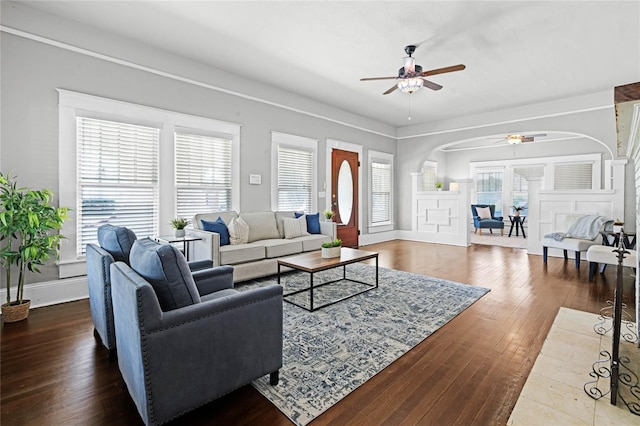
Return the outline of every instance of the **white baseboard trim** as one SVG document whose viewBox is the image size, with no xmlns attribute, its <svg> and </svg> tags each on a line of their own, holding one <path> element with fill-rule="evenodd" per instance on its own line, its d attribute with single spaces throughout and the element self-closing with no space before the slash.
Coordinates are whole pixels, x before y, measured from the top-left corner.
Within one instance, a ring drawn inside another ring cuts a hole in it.
<svg viewBox="0 0 640 426">
<path fill-rule="evenodd" d="M 452 241 L 447 235 L 443 236 L 439 234 L 412 231 L 408 231 L 398 230 L 397 233 L 397 238 L 403 240 L 404 240 L 433 243 L 438 244 L 444 244 L 456 246 L 468 247 L 468 244 L 462 244 Z"/>
<path fill-rule="evenodd" d="M 24 298 L 31 300 L 31 308 L 41 307 L 88 298 L 88 285 L 86 276 L 77 277 L 52 281 L 31 284 L 27 284 L 24 289 Z M 6 288 L 0 289 L 0 301 L 6 303 Z M 12 294 L 15 294 L 15 288 L 12 288 Z"/>
<path fill-rule="evenodd" d="M 360 240 L 360 244 L 363 246 L 390 241 L 398 239 L 396 230 L 391 230 L 393 231 L 388 231 L 376 233 L 366 234 L 361 235 Z"/>
</svg>

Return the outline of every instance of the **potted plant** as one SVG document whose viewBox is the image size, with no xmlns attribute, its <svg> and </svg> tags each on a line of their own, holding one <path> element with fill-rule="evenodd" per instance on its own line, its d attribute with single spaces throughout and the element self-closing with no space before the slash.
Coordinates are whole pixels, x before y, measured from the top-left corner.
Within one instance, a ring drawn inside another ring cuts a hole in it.
<svg viewBox="0 0 640 426">
<path fill-rule="evenodd" d="M 334 215 L 334 212 L 331 210 L 325 210 L 323 213 L 324 216 L 327 221 L 331 221 Z"/>
<path fill-rule="evenodd" d="M 329 258 L 340 257 L 341 245 L 341 239 L 335 239 L 335 240 L 327 242 L 322 243 L 321 254 L 322 258 Z"/>
<path fill-rule="evenodd" d="M 184 238 L 186 233 L 184 228 L 191 222 L 187 219 L 183 218 L 175 218 L 171 220 L 171 224 L 172 226 L 175 230 L 175 237 L 178 238 Z"/>
<path fill-rule="evenodd" d="M 515 213 L 513 214 L 516 216 L 520 216 L 520 212 L 524 209 L 524 206 L 514 206 L 516 205 L 512 206 L 512 207 Z"/>
<path fill-rule="evenodd" d="M 437 191 L 441 191 L 443 186 L 442 182 L 436 182 L 435 185 L 435 187 Z"/>
<path fill-rule="evenodd" d="M 28 271 L 40 273 L 39 267 L 53 256 L 57 259 L 60 240 L 64 237 L 57 232 L 62 226 L 63 222 L 67 218 L 68 208 L 55 208 L 50 204 L 53 194 L 49 189 L 37 190 L 26 188 L 18 188 L 14 178 L 0 172 L 0 266 L 5 269 L 7 301 L 1 307 L 4 322 L 15 322 L 27 318 L 31 301 L 24 299 L 25 277 Z M 11 274 L 13 266 L 17 267 L 17 278 Z M 11 288 L 13 284 L 17 288 L 13 299 Z"/>
</svg>

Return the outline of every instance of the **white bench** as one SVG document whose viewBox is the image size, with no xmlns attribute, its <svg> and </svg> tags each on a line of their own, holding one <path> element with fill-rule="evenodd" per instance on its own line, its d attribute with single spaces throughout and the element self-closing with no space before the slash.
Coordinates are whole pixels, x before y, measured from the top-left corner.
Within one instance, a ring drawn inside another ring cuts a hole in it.
<svg viewBox="0 0 640 426">
<path fill-rule="evenodd" d="M 619 262 L 618 257 L 618 253 L 614 251 L 616 247 L 601 245 L 595 245 L 588 248 L 587 253 L 587 260 L 589 263 L 589 281 L 592 281 L 599 263 L 600 265 L 600 273 L 604 272 L 605 265 L 618 265 Z M 625 254 L 623 261 L 623 266 L 627 267 L 636 268 L 638 267 L 637 253 L 636 250 L 626 249 L 630 254 Z"/>
</svg>

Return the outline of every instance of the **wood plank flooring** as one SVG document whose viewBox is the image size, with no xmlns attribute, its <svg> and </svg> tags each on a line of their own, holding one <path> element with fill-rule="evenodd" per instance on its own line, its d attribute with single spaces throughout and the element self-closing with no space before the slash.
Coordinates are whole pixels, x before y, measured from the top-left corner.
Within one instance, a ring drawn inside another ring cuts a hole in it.
<svg viewBox="0 0 640 426">
<path fill-rule="evenodd" d="M 406 241 L 392 241 L 362 248 L 380 253 L 380 266 L 491 288 L 490 292 L 464 312 L 315 420 L 311 425 L 505 425 L 560 306 L 596 313 L 612 298 L 615 281 L 615 268 L 610 267 L 592 283 L 588 283 L 588 268 L 585 261 L 577 271 L 571 261 L 551 257 L 544 266 L 541 256 L 528 256 L 524 250 L 491 246 L 476 245 L 466 248 Z M 107 351 L 94 341 L 88 299 L 32 310 L 27 321 L 1 326 L 1 420 L 2 425 L 139 425 L 141 421 L 129 396 L 122 388 L 117 363 L 107 363 Z M 290 425 L 289 420 L 250 386 L 246 386 L 173 422 L 177 425 Z M 624 283 L 625 301 L 631 314 L 635 313 L 634 282 L 627 269 Z"/>
</svg>

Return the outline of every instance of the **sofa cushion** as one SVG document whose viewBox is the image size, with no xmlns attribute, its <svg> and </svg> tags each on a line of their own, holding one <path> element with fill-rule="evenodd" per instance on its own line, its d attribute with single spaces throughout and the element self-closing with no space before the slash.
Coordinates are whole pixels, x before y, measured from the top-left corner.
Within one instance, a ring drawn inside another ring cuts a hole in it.
<svg viewBox="0 0 640 426">
<path fill-rule="evenodd" d="M 275 214 L 277 228 L 280 236 L 280 238 L 285 238 L 284 229 L 283 219 L 286 218 L 295 218 L 295 212 L 293 211 L 276 211 Z"/>
<path fill-rule="evenodd" d="M 161 244 L 148 238 L 136 240 L 131 250 L 131 268 L 151 284 L 156 294 L 161 307 L 164 312 L 201 302 L 200 297 L 185 257 L 177 248 L 169 244 Z"/>
<path fill-rule="evenodd" d="M 600 243 L 595 241 L 579 239 L 569 238 L 565 238 L 560 241 L 557 241 L 552 238 L 542 238 L 542 246 L 547 247 L 554 248 L 558 248 L 571 251 L 586 251 L 590 247 L 594 245 L 600 245 Z"/>
<path fill-rule="evenodd" d="M 274 258 L 300 253 L 303 251 L 303 246 L 302 241 L 289 240 L 283 239 L 271 239 L 267 240 L 263 240 L 258 243 L 264 245 L 266 258 Z"/>
<path fill-rule="evenodd" d="M 231 265 L 249 262 L 264 259 L 265 257 L 265 247 L 259 243 L 247 243 L 249 244 L 231 245 L 220 247 L 220 265 Z"/>
<path fill-rule="evenodd" d="M 307 224 L 306 219 L 304 214 L 300 217 L 296 218 L 284 218 L 283 221 L 285 234 L 285 238 L 288 239 L 294 238 L 306 235 L 308 235 L 307 228 Z"/>
<path fill-rule="evenodd" d="M 249 228 L 245 221 L 240 217 L 235 218 L 229 223 L 228 228 L 230 239 L 231 245 L 235 245 L 244 244 L 248 242 L 249 232 Z"/>
<path fill-rule="evenodd" d="M 319 212 L 315 214 L 307 214 L 295 212 L 295 217 L 300 217 L 305 214 L 307 225 L 307 232 L 310 234 L 321 234 L 319 216 Z"/>
<path fill-rule="evenodd" d="M 229 232 L 227 226 L 220 216 L 213 222 L 205 220 L 201 220 L 202 228 L 203 230 L 218 233 L 220 236 L 220 245 L 222 246 L 230 244 L 230 237 Z"/>
<path fill-rule="evenodd" d="M 298 241 L 302 243 L 302 251 L 305 252 L 319 250 L 321 249 L 321 243 L 326 242 L 332 241 L 332 238 L 329 236 L 321 234 L 309 234 L 309 235 L 297 238 L 290 241 Z"/>
<path fill-rule="evenodd" d="M 191 222 L 196 229 L 203 229 L 202 227 L 201 220 L 204 220 L 212 222 L 216 221 L 219 216 L 227 225 L 235 218 L 239 215 L 234 211 L 227 211 L 225 212 L 216 212 L 196 214 Z"/>
<path fill-rule="evenodd" d="M 98 228 L 97 233 L 99 245 L 105 250 L 111 254 L 115 261 L 121 261 L 129 264 L 130 252 L 133 245 L 137 238 L 134 232 L 126 227 L 116 226 L 109 224 L 105 224 Z"/>
<path fill-rule="evenodd" d="M 267 212 L 243 213 L 240 216 L 247 224 L 249 228 L 248 242 L 250 243 L 255 241 L 267 239 L 280 238 L 280 235 L 278 231 L 274 212 L 269 211 Z"/>
</svg>

